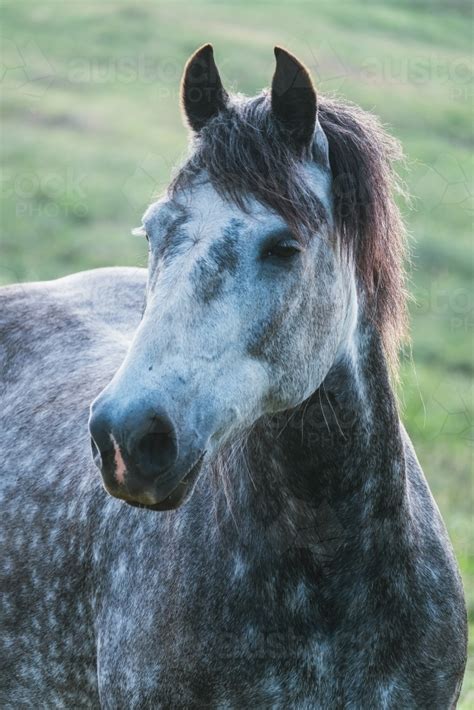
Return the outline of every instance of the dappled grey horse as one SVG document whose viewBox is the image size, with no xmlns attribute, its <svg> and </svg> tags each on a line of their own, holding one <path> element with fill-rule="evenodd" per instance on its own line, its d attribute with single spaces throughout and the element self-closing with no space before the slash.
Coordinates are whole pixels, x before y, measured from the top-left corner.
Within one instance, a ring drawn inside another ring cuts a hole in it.
<svg viewBox="0 0 474 710">
<path fill-rule="evenodd" d="M 250 99 L 225 93 L 209 45 L 203 46 L 187 63 L 182 86 L 183 109 L 193 135 L 190 157 L 174 178 L 165 197 L 149 207 L 138 230 L 149 242 L 149 269 L 104 268 L 49 282 L 7 287 L 2 294 L 2 592 L 1 708 L 450 708 L 456 703 L 465 663 L 466 625 L 462 586 L 447 534 L 399 415 L 391 384 L 405 319 L 402 265 L 403 230 L 393 197 L 398 146 L 371 116 L 353 106 L 317 97 L 307 70 L 285 50 L 277 48 L 272 89 Z"/>
</svg>

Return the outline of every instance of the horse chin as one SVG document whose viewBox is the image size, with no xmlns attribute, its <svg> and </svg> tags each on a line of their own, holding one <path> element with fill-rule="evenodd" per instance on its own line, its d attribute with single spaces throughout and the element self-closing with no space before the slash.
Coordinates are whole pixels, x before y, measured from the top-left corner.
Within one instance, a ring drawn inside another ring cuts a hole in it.
<svg viewBox="0 0 474 710">
<path fill-rule="evenodd" d="M 193 490 L 203 464 L 204 452 L 196 462 L 172 491 L 165 499 L 156 503 L 143 503 L 125 498 L 123 500 L 129 505 L 133 507 L 155 511 L 168 511 L 175 510 L 181 506 L 190 496 Z"/>
</svg>

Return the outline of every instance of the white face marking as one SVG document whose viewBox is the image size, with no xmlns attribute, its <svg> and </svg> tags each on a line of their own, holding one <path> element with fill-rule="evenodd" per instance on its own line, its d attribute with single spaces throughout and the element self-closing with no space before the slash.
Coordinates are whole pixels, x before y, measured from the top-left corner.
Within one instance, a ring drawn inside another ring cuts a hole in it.
<svg viewBox="0 0 474 710">
<path fill-rule="evenodd" d="M 110 436 L 114 449 L 115 477 L 117 481 L 120 485 L 123 485 L 125 481 L 126 469 L 125 463 L 122 456 L 119 445 L 111 433 Z"/>
</svg>

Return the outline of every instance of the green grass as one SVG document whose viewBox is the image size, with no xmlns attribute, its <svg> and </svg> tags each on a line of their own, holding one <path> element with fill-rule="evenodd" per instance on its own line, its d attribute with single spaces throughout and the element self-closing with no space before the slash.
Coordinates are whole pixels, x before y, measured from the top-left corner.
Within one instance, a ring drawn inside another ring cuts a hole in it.
<svg viewBox="0 0 474 710">
<path fill-rule="evenodd" d="M 338 93 L 378 113 L 402 142 L 408 159 L 402 174 L 414 198 L 411 210 L 405 207 L 412 253 L 410 276 L 413 358 L 403 361 L 401 396 L 404 418 L 449 530 L 462 570 L 470 611 L 474 620 L 474 560 L 472 534 L 473 295 L 472 290 L 472 163 L 469 159 L 472 136 L 471 106 L 473 91 L 470 5 L 466 2 L 389 1 L 381 2 L 253 2 L 246 0 L 200 3 L 109 1 L 93 4 L 17 1 L 2 3 L 3 29 L 1 81 L 2 99 L 1 282 L 50 278 L 85 268 L 114 264 L 146 264 L 146 246 L 128 235 L 153 195 L 165 188 L 172 165 L 184 155 L 187 137 L 178 112 L 178 86 L 183 64 L 190 53 L 203 42 L 212 41 L 227 86 L 251 94 L 269 83 L 273 67 L 273 44 L 287 45 L 308 64 L 321 91 Z M 462 708 L 474 707 L 474 664 L 472 660 L 464 683 Z"/>
</svg>

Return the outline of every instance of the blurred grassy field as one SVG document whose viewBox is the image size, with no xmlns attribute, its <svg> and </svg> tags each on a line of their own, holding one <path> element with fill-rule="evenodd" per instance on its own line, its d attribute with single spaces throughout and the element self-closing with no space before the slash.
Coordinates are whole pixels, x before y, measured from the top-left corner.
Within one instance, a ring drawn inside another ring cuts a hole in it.
<svg viewBox="0 0 474 710">
<path fill-rule="evenodd" d="M 379 114 L 403 143 L 409 161 L 402 172 L 414 199 L 410 210 L 404 205 L 413 255 L 410 276 L 413 358 L 404 360 L 401 397 L 406 424 L 447 525 L 461 566 L 472 620 L 474 616 L 474 571 L 472 514 L 473 312 L 472 277 L 472 164 L 469 158 L 472 139 L 472 26 L 468 2 L 318 2 L 252 2 L 245 0 L 214 2 L 134 2 L 130 0 L 97 3 L 2 1 L 2 65 L 0 71 L 2 101 L 1 282 L 51 278 L 85 268 L 116 264 L 146 265 L 146 245 L 128 236 L 150 199 L 166 185 L 171 168 L 186 152 L 186 135 L 178 111 L 178 85 L 184 61 L 198 45 L 211 40 L 226 87 L 252 94 L 269 83 L 273 68 L 273 44 L 283 44 L 309 65 L 320 91 L 338 93 Z M 474 707 L 474 665 L 472 660 L 464 684 L 462 708 Z"/>
</svg>

